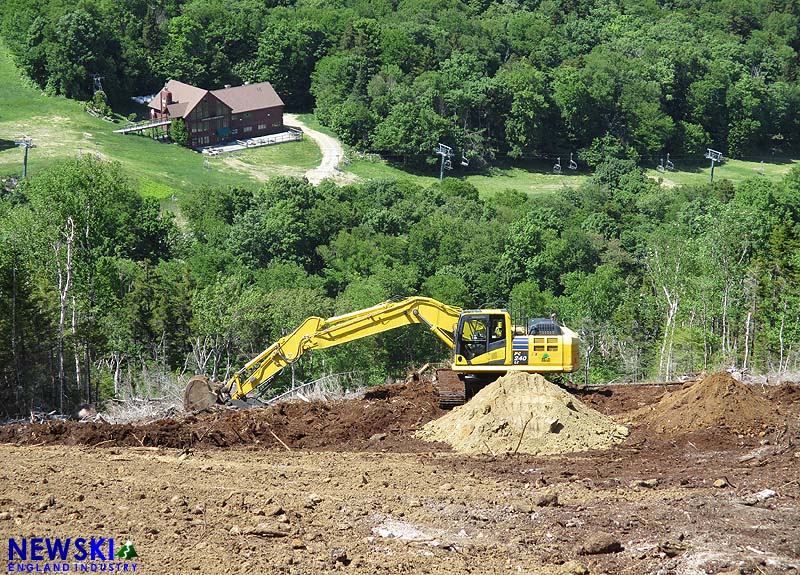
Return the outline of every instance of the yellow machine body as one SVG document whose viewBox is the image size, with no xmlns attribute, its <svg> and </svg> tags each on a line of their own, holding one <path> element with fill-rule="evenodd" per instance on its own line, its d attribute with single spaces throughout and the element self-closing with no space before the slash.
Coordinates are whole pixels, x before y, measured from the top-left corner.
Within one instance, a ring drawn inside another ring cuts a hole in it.
<svg viewBox="0 0 800 575">
<path fill-rule="evenodd" d="M 579 366 L 579 340 L 575 333 L 551 320 L 541 318 L 526 326 L 514 326 L 508 311 L 500 309 L 474 310 L 463 310 L 426 297 L 409 297 L 401 300 L 391 300 L 366 309 L 326 319 L 315 317 L 308 318 L 292 332 L 271 345 L 234 374 L 223 388 L 223 393 L 232 399 L 243 399 L 255 391 L 267 388 L 281 371 L 309 351 L 330 347 L 411 324 L 423 324 L 453 351 L 452 370 L 460 374 L 501 373 L 511 371 L 540 372 L 572 372 Z"/>
</svg>

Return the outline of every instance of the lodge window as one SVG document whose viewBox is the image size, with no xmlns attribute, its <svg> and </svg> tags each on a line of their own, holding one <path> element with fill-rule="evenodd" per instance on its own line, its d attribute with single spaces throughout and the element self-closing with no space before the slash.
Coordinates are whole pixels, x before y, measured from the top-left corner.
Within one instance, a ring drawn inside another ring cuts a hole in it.
<svg viewBox="0 0 800 575">
<path fill-rule="evenodd" d="M 281 126 L 281 123 L 280 122 L 276 122 L 272 124 L 273 127 L 277 127 Z"/>
<path fill-rule="evenodd" d="M 257 128 L 259 130 L 265 130 L 267 127 L 267 125 L 265 124 L 259 124 Z"/>
<path fill-rule="evenodd" d="M 246 133 L 252 132 L 252 126 L 246 126 L 243 128 L 243 132 Z"/>
</svg>

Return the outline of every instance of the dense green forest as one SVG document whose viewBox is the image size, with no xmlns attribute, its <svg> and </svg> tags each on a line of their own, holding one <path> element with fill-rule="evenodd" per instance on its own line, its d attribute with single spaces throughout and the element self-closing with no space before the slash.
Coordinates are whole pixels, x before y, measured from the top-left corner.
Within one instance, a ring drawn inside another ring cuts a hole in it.
<svg viewBox="0 0 800 575">
<path fill-rule="evenodd" d="M 248 81 L 271 81 L 291 109 L 315 110 L 319 121 L 335 130 L 348 145 L 412 161 L 430 160 L 434 145 L 442 140 L 479 166 L 497 157 L 524 158 L 575 154 L 592 167 L 607 155 L 653 161 L 669 151 L 676 160 L 699 159 L 708 146 L 731 157 L 789 155 L 800 150 L 800 89 L 797 85 L 800 5 L 794 0 L 505 0 L 446 0 L 436 3 L 413 0 L 340 0 L 332 2 L 301 0 L 7 0 L 2 4 L 2 34 L 25 73 L 49 92 L 87 100 L 91 94 L 93 73 L 102 76 L 103 87 L 113 102 L 155 92 L 168 77 L 211 88 Z"/>
<path fill-rule="evenodd" d="M 508 302 L 533 314 L 554 313 L 580 333 L 589 380 L 671 378 L 683 372 L 733 365 L 776 373 L 797 369 L 800 358 L 800 168 L 795 168 L 779 183 L 756 177 L 733 187 L 729 182 L 664 190 L 628 160 L 608 159 L 585 185 L 534 200 L 513 190 L 482 200 L 471 185 L 451 178 L 426 189 L 405 181 L 376 181 L 340 187 L 327 180 L 315 188 L 303 179 L 276 177 L 256 190 L 200 188 L 181 204 L 186 224 L 179 226 L 152 201 L 140 198 L 115 164 L 88 157 L 66 162 L 25 181 L 0 197 L 0 404 L 8 413 L 36 406 L 60 407 L 62 390 L 66 405 L 117 393 L 144 393 L 166 379 L 203 372 L 221 379 L 309 315 L 336 314 L 363 308 L 397 295 L 426 294 L 455 305 L 476 307 Z M 418 325 L 330 349 L 300 361 L 295 376 L 304 381 L 325 373 L 356 372 L 363 382 L 378 383 L 403 374 L 408 365 L 447 358 L 447 350 Z"/>
<path fill-rule="evenodd" d="M 152 94 L 169 77 L 211 88 L 227 83 L 270 80 L 294 110 L 312 110 L 349 145 L 415 163 L 430 160 L 439 140 L 469 158 L 471 169 L 497 159 L 576 155 L 595 170 L 584 184 L 534 198 L 512 189 L 482 198 L 471 184 L 453 178 L 427 187 L 407 181 L 378 180 L 342 186 L 277 176 L 255 189 L 195 187 L 181 196 L 178 217 L 139 195 L 118 164 L 87 156 L 55 165 L 0 191 L 0 405 L 7 415 L 37 407 L 61 409 L 130 392 L 144 394 L 198 372 L 222 379 L 309 315 L 327 316 L 363 308 L 395 296 L 425 294 L 462 308 L 508 305 L 532 315 L 555 314 L 581 335 L 584 366 L 578 381 L 669 379 L 686 372 L 730 366 L 780 374 L 799 368 L 800 352 L 800 167 L 775 181 L 764 178 L 663 189 L 636 165 L 670 152 L 675 159 L 699 158 L 708 146 L 732 156 L 777 156 L 800 152 L 800 90 L 797 85 L 800 4 L 786 0 L 728 0 L 688 2 L 479 1 L 341 0 L 337 2 L 236 0 L 6 0 L 0 7 L 0 33 L 24 72 L 47 92 L 88 100 L 96 73 L 115 107 L 134 95 Z M 293 375 L 302 380 L 344 371 L 371 385 L 402 374 L 410 365 L 446 359 L 448 351 L 420 325 L 319 352 L 300 361 Z"/>
</svg>

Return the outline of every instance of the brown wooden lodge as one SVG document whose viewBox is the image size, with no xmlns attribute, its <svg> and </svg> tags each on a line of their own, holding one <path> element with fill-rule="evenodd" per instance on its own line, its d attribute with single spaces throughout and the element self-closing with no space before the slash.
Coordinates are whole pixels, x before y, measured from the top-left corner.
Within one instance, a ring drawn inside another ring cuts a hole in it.
<svg viewBox="0 0 800 575">
<path fill-rule="evenodd" d="M 165 86 L 149 103 L 151 121 L 167 120 L 182 118 L 185 122 L 189 135 L 189 146 L 196 148 L 236 140 L 277 133 L 285 130 L 283 123 L 284 104 L 269 82 L 264 82 L 214 90 L 207 90 L 170 79 Z"/>
</svg>

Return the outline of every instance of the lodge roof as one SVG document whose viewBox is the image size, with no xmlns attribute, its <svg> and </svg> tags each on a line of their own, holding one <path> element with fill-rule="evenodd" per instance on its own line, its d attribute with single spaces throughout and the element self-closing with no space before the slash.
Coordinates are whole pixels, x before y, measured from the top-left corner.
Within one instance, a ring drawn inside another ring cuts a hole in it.
<svg viewBox="0 0 800 575">
<path fill-rule="evenodd" d="M 232 113 L 239 113 L 285 105 L 269 82 L 256 83 L 210 91 L 174 80 L 169 80 L 163 89 L 172 93 L 172 103 L 167 106 L 170 117 L 186 117 L 209 92 L 232 109 Z M 148 103 L 149 107 L 157 110 L 161 110 L 161 91 Z"/>
<path fill-rule="evenodd" d="M 175 80 L 169 80 L 163 89 L 171 92 L 172 98 L 172 104 L 168 105 L 171 117 L 182 117 L 188 114 L 200 101 L 209 91 Z M 161 91 L 148 103 L 148 107 L 161 110 Z M 183 105 L 182 109 L 176 105 Z"/>
<path fill-rule="evenodd" d="M 240 86 L 214 90 L 211 93 L 223 102 L 232 108 L 232 113 L 238 113 L 285 105 L 269 82 L 262 82 L 254 84 L 247 84 Z"/>
</svg>

